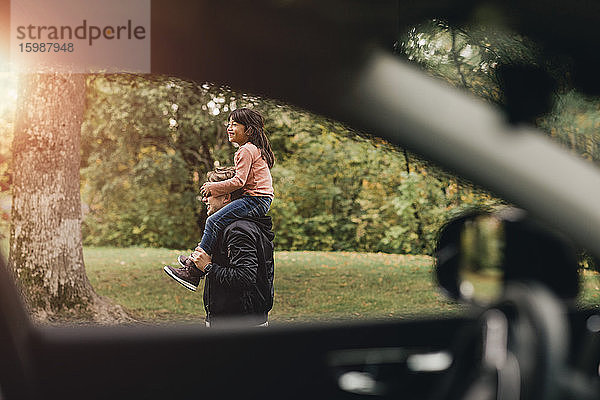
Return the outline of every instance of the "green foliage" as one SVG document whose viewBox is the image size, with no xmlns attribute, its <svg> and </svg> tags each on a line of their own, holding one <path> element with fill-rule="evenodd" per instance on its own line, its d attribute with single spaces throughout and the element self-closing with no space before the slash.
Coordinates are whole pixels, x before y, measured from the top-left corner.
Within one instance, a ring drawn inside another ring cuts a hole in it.
<svg viewBox="0 0 600 400">
<path fill-rule="evenodd" d="M 522 65 L 539 67 L 555 79 L 558 84 L 553 108 L 550 113 L 537 119 L 536 125 L 559 143 L 583 157 L 600 164 L 600 141 L 597 130 L 600 126 L 600 99 L 586 96 L 572 89 L 569 70 L 570 62 L 568 58 L 555 54 L 544 53 L 543 48 L 528 38 L 501 27 L 481 26 L 470 26 L 466 27 L 452 26 L 443 21 L 434 19 L 413 28 L 401 35 L 396 49 L 398 55 L 418 64 L 432 75 L 442 78 L 454 86 L 464 88 L 481 98 L 496 103 L 503 103 L 503 96 L 497 74 L 498 67 L 503 64 Z"/>
<path fill-rule="evenodd" d="M 400 36 L 396 50 L 398 55 L 417 63 L 432 75 L 440 77 L 454 86 L 466 89 L 479 97 L 495 103 L 504 103 L 498 68 L 502 65 L 512 65 L 535 66 L 545 71 L 557 81 L 562 88 L 568 85 L 567 71 L 568 63 L 566 59 L 554 55 L 550 56 L 544 54 L 541 47 L 528 38 L 499 25 L 452 26 L 441 20 L 433 19 L 411 29 Z"/>
<path fill-rule="evenodd" d="M 85 243 L 94 245 L 139 246 L 177 248 L 194 246 L 200 239 L 205 216 L 203 207 L 197 201 L 198 189 L 207 171 L 216 164 L 231 165 L 234 148 L 227 142 L 224 125 L 229 110 L 241 105 L 254 107 L 263 113 L 277 163 L 272 171 L 276 196 L 269 214 L 273 217 L 277 250 L 357 250 L 420 254 L 431 253 L 438 228 L 444 223 L 448 211 L 464 203 L 474 203 L 490 200 L 484 195 L 465 197 L 467 185 L 460 189 L 456 180 L 380 140 L 363 138 L 340 124 L 287 106 L 235 93 L 225 88 L 196 84 L 166 77 L 114 76 L 90 76 L 88 96 L 88 112 L 82 128 L 83 180 L 83 198 L 89 209 L 83 224 Z M 464 200 L 455 198 L 460 191 Z"/>
<path fill-rule="evenodd" d="M 91 212 L 84 221 L 83 227 L 86 243 L 93 244 L 104 244 L 109 243 L 120 246 L 143 245 L 154 247 L 182 247 L 197 240 L 198 230 L 194 208 L 195 196 L 191 190 L 176 190 L 186 186 L 185 178 L 188 174 L 181 159 L 159 154 L 154 157 L 145 159 L 138 167 L 144 167 L 143 173 L 130 179 L 125 178 L 104 186 L 103 189 L 109 201 L 99 201 L 91 203 Z M 92 179 L 93 173 L 88 170 L 87 176 Z"/>
<path fill-rule="evenodd" d="M 235 148 L 228 143 L 224 126 L 228 111 L 241 106 L 255 107 L 265 116 L 266 127 L 276 158 L 273 170 L 275 197 L 270 213 L 274 221 L 277 250 L 345 250 L 421 254 L 431 254 L 437 230 L 450 216 L 467 207 L 496 205 L 501 201 L 422 160 L 377 139 L 366 139 L 340 124 L 298 109 L 212 85 L 195 83 L 165 76 L 93 75 L 88 78 L 87 112 L 82 129 L 82 196 L 86 212 L 83 226 L 85 243 L 97 245 L 165 247 L 172 248 L 192 247 L 199 241 L 206 216 L 204 208 L 197 200 L 199 185 L 204 181 L 205 173 L 216 165 L 231 165 Z M 416 62 L 429 72 L 490 102 L 503 103 L 496 70 L 501 63 L 520 63 L 543 67 L 560 81 L 554 111 L 536 122 L 554 139 L 593 162 L 600 162 L 598 99 L 586 97 L 568 88 L 568 77 L 558 59 L 549 59 L 530 39 L 507 31 L 482 27 L 455 27 L 436 19 L 413 28 L 401 36 L 397 48 L 399 55 Z M 13 103 L 5 102 L 0 107 L 0 187 L 6 190 L 10 185 L 9 146 L 12 135 Z M 5 95 L 15 92 L 14 77 L 0 76 L 0 89 Z"/>
<path fill-rule="evenodd" d="M 356 142 L 328 131 L 327 126 L 316 121 L 313 132 L 301 131 L 289 139 L 296 150 L 293 156 L 280 163 L 273 169 L 274 185 L 276 189 L 276 198 L 272 208 L 274 223 L 278 230 L 277 244 L 279 248 L 297 249 L 345 250 L 355 248 L 356 238 L 355 227 L 352 218 L 357 208 L 356 199 L 361 189 L 361 177 L 369 173 L 368 162 L 363 155 L 369 144 Z"/>
<path fill-rule="evenodd" d="M 417 26 L 400 35 L 396 51 L 399 56 L 416 63 L 430 74 L 441 78 L 454 86 L 466 89 L 475 95 L 488 101 L 500 104 L 504 102 L 498 71 L 500 65 L 517 65 L 535 67 L 551 76 L 557 83 L 554 95 L 554 106 L 548 113 L 532 121 L 551 138 L 574 153 L 588 160 L 600 165 L 600 99 L 580 94 L 572 88 L 570 71 L 571 61 L 567 56 L 545 52 L 543 48 L 530 39 L 500 26 L 451 26 L 444 21 L 434 19 Z M 582 265 L 593 267 L 597 264 L 590 259 L 584 258 Z"/>
<path fill-rule="evenodd" d="M 208 171 L 218 163 L 230 162 L 234 149 L 227 142 L 224 128 L 227 111 L 235 106 L 236 98 L 229 90 L 208 85 L 198 85 L 185 81 L 163 77 L 148 78 L 132 75 L 98 75 L 89 77 L 86 119 L 82 127 L 83 199 L 90 211 L 85 218 L 83 227 L 85 244 L 106 244 L 122 246 L 141 245 L 156 247 L 180 247 L 191 246 L 200 240 L 202 225 L 206 217 L 204 209 L 197 201 L 198 185 Z"/>
<path fill-rule="evenodd" d="M 344 127 L 315 119 L 313 132 L 302 130 L 290 138 L 295 153 L 273 169 L 276 196 L 271 213 L 277 233 L 276 240 L 277 248 L 283 250 L 344 250 L 420 254 L 431 254 L 438 230 L 447 219 L 452 210 L 469 205 L 497 204 L 499 201 L 463 182 L 459 182 L 436 168 L 410 156 L 381 141 L 363 139 L 357 136 L 352 137 Z"/>
<path fill-rule="evenodd" d="M 412 172 L 410 173 L 402 172 L 402 182 L 398 187 L 397 194 L 391 201 L 393 210 L 397 217 L 395 223 L 390 229 L 386 230 L 381 242 L 385 247 L 382 251 L 418 254 L 419 253 L 432 254 L 437 232 L 446 220 L 447 203 L 444 189 L 441 182 L 425 173 Z"/>
<path fill-rule="evenodd" d="M 537 121 L 540 128 L 544 130 L 554 139 L 564 146 L 572 150 L 584 158 L 594 162 L 600 165 L 600 138 L 598 134 L 600 126 L 600 100 L 596 98 L 591 98 L 571 90 L 557 95 L 552 113 L 541 118 Z"/>
</svg>

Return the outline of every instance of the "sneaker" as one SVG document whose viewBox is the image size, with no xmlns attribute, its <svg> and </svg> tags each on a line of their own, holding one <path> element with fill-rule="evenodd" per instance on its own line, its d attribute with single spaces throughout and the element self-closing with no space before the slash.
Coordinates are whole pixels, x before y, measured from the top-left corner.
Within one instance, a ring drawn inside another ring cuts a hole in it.
<svg viewBox="0 0 600 400">
<path fill-rule="evenodd" d="M 175 280 L 184 286 L 189 290 L 196 291 L 201 279 L 203 278 L 204 274 L 201 270 L 194 266 L 185 266 L 181 268 L 175 268 L 169 265 L 164 266 L 164 271 Z"/>
<path fill-rule="evenodd" d="M 178 261 L 181 266 L 184 267 L 195 267 L 195 265 L 189 256 L 179 255 L 178 257 Z"/>
</svg>

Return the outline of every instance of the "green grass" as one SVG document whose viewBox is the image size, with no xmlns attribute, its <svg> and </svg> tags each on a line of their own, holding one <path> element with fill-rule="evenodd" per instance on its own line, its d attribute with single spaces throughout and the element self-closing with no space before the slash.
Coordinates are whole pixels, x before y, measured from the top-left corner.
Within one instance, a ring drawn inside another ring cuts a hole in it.
<svg viewBox="0 0 600 400">
<path fill-rule="evenodd" d="M 276 265 L 275 278 L 275 303 L 270 316 L 271 320 L 280 322 L 364 318 L 399 318 L 419 315 L 456 313 L 461 308 L 447 300 L 437 292 L 432 281 L 432 258 L 425 256 L 417 256 L 339 252 L 277 252 L 275 256 Z M 189 291 L 170 279 L 162 270 L 164 264 L 175 264 L 177 255 L 184 252 L 161 249 L 135 248 L 86 248 L 84 252 L 87 273 L 97 292 L 112 299 L 125 307 L 137 318 L 143 321 L 161 322 L 178 321 L 198 321 L 204 318 L 202 291 L 194 292 Z"/>
<path fill-rule="evenodd" d="M 281 322 L 375 318 L 402 318 L 429 315 L 451 315 L 461 311 L 461 307 L 443 297 L 436 289 L 432 279 L 432 258 L 427 256 L 421 256 L 342 252 L 276 252 L 275 303 L 270 315 L 271 321 Z M 204 316 L 202 291 L 194 292 L 189 291 L 170 279 L 162 270 L 164 264 L 175 264 L 177 255 L 187 252 L 161 249 L 137 248 L 93 248 L 85 247 L 84 252 L 87 273 L 97 292 L 112 299 L 125 307 L 139 320 L 156 323 L 179 321 L 202 321 Z M 600 304 L 600 278 L 597 272 L 584 271 L 582 275 L 583 292 L 578 301 L 581 305 L 596 307 Z"/>
<path fill-rule="evenodd" d="M 289 321 L 311 319 L 368 318 L 402 317 L 436 313 L 455 312 L 460 308 L 438 293 L 432 280 L 432 258 L 425 256 L 420 256 L 339 252 L 279 252 L 276 256 L 276 304 L 272 313 L 275 318 Z"/>
<path fill-rule="evenodd" d="M 99 294 L 110 298 L 123 306 L 137 319 L 144 321 L 151 321 L 162 322 L 180 320 L 200 320 L 204 313 L 201 292 L 192 292 L 182 287 L 166 275 L 162 270 L 163 265 L 177 263 L 176 258 L 180 251 L 145 248 L 92 248 L 84 247 L 84 256 L 87 275 L 95 289 Z"/>
<path fill-rule="evenodd" d="M 581 282 L 581 294 L 579 297 L 579 304 L 586 307 L 593 307 L 597 309 L 600 308 L 600 274 L 594 271 L 590 270 L 583 270 L 580 276 Z"/>
</svg>

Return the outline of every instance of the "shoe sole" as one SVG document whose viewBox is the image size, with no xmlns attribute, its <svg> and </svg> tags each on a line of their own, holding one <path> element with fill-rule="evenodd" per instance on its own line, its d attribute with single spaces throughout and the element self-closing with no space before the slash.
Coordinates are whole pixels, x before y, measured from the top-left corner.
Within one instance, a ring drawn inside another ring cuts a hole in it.
<svg viewBox="0 0 600 400">
<path fill-rule="evenodd" d="M 197 290 L 197 286 L 195 286 L 186 281 L 185 281 L 173 274 L 171 270 L 166 266 L 163 269 L 169 276 L 182 285 L 188 289 L 192 291 L 196 291 Z"/>
</svg>

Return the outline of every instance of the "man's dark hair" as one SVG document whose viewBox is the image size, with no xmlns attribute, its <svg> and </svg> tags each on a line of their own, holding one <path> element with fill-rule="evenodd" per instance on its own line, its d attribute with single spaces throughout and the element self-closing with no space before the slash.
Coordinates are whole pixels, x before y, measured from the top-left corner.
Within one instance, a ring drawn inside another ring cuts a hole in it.
<svg viewBox="0 0 600 400">
<path fill-rule="evenodd" d="M 217 167 L 216 169 L 207 173 L 207 178 L 209 182 L 218 182 L 233 178 L 235 175 L 235 167 Z M 242 188 L 236 190 L 231 193 L 231 200 L 235 200 L 242 197 L 243 192 Z"/>
</svg>

